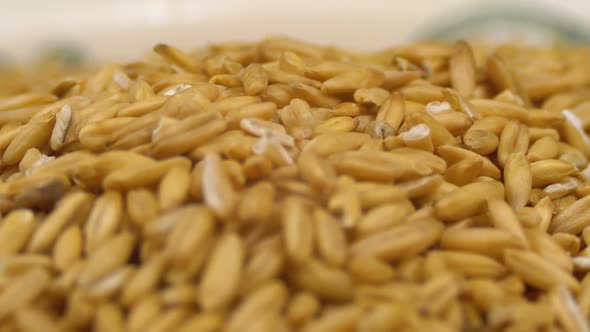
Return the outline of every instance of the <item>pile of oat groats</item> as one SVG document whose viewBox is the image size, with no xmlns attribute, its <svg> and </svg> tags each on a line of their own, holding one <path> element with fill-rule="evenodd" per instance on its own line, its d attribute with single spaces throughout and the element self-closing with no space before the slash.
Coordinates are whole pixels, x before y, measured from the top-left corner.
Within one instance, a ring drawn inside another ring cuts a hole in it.
<svg viewBox="0 0 590 332">
<path fill-rule="evenodd" d="M 590 193 L 590 49 L 573 46 L 531 46 L 424 42 L 368 53 L 317 45 L 282 37 L 270 37 L 258 43 L 220 43 L 189 52 L 161 43 L 137 62 L 95 68 L 44 66 L 7 70 L 0 79 L 0 331 L 193 332 L 327 332 L 446 331 L 565 332 L 590 331 Z"/>
</svg>

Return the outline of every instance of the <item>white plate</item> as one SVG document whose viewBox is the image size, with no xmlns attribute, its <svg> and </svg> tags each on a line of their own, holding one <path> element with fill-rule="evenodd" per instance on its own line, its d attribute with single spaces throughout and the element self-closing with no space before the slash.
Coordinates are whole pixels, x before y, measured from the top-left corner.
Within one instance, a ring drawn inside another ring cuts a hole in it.
<svg viewBox="0 0 590 332">
<path fill-rule="evenodd" d="M 251 0 L 203 0 L 199 1 L 183 0 L 1 0 L 0 35 L 0 53 L 21 59 L 27 59 L 47 45 L 71 43 L 85 49 L 95 58 L 102 60 L 107 58 L 122 61 L 136 57 L 157 42 L 165 42 L 184 47 L 199 46 L 210 41 L 227 40 L 254 40 L 263 38 L 266 34 L 284 34 L 316 42 L 334 44 L 362 49 L 376 49 L 413 39 L 434 21 L 449 21 L 470 11 L 476 11 L 484 5 L 494 6 L 504 3 L 520 5 L 521 9 L 545 8 L 547 12 L 561 12 L 570 20 L 588 21 L 590 17 L 590 2 L 586 0 L 567 0 L 563 1 L 545 0 L 513 1 L 507 2 L 479 0 L 414 0 L 408 1 L 390 0 L 363 0 L 354 2 L 338 0 L 289 0 L 285 1 Z"/>
</svg>

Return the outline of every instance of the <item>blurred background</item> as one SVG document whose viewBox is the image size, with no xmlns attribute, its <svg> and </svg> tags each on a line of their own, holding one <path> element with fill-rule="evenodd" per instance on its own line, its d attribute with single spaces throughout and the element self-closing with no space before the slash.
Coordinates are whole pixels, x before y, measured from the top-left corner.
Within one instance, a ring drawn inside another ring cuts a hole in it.
<svg viewBox="0 0 590 332">
<path fill-rule="evenodd" d="M 306 0 L 284 1 L 250 0 L 26 0 L 13 1 L 1 0 L 0 35 L 0 62 L 27 62 L 42 54 L 58 54 L 72 61 L 124 61 L 138 57 L 157 42 L 165 42 L 185 48 L 198 47 L 213 41 L 230 40 L 258 40 L 269 34 L 281 34 L 316 42 L 372 50 L 416 39 L 450 39 L 475 37 L 501 40 L 514 39 L 531 44 L 555 40 L 587 43 L 589 39 L 590 0 L 537 0 L 515 1 L 459 0 L 417 0 L 405 1 L 365 0 L 358 2 L 335 0 Z"/>
</svg>

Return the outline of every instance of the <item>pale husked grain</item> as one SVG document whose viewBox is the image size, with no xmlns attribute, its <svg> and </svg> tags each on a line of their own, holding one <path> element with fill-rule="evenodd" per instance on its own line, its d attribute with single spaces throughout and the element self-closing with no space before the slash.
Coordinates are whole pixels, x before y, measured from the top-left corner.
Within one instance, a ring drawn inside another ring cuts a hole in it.
<svg viewBox="0 0 590 332">
<path fill-rule="evenodd" d="M 328 193 L 332 191 L 336 183 L 336 173 L 332 165 L 325 160 L 318 157 L 312 153 L 304 152 L 300 156 L 297 162 L 297 165 L 302 178 L 319 191 L 328 192 Z"/>
<path fill-rule="evenodd" d="M 408 257 L 421 252 L 429 247 L 437 241 L 443 227 L 440 222 L 426 219 L 414 222 L 414 223 L 395 227 L 388 231 L 375 234 L 364 238 L 356 242 L 351 245 L 351 253 L 355 255 L 373 255 L 388 260 L 394 260 Z"/>
<path fill-rule="evenodd" d="M 129 190 L 151 185 L 157 182 L 170 169 L 176 167 L 190 167 L 190 163 L 186 158 L 178 157 L 174 157 L 157 162 L 152 161 L 141 165 L 130 165 L 109 173 L 109 175 L 104 178 L 102 185 L 105 189 L 120 190 Z"/>
<path fill-rule="evenodd" d="M 562 113 L 565 119 L 564 126 L 564 137 L 567 142 L 582 152 L 587 156 L 590 155 L 590 139 L 587 134 L 582 127 L 583 125 L 579 118 L 570 110 L 563 110 Z"/>
<path fill-rule="evenodd" d="M 564 142 L 559 142 L 559 160 L 568 162 L 578 169 L 584 169 L 588 164 L 588 160 L 584 153 L 577 149 L 573 148 L 569 145 L 562 143 Z"/>
<path fill-rule="evenodd" d="M 463 275 L 477 277 L 482 277 L 497 278 L 506 274 L 506 268 L 498 262 L 491 258 L 483 255 L 473 253 L 457 251 L 447 251 L 439 253 L 443 260 L 448 266 L 452 270 L 456 271 Z"/>
<path fill-rule="evenodd" d="M 288 258 L 298 264 L 305 262 L 311 257 L 313 249 L 314 234 L 314 230 L 310 212 L 306 207 L 303 201 L 299 198 L 295 196 L 290 196 L 283 202 L 282 221 L 283 239 L 285 246 L 285 251 Z"/>
<path fill-rule="evenodd" d="M 550 225 L 553 214 L 553 206 L 550 197 L 545 197 L 536 202 L 535 208 L 538 212 L 541 218 L 539 223 L 538 228 L 544 231 L 547 231 Z"/>
<path fill-rule="evenodd" d="M 572 192 L 567 190 L 572 188 L 568 188 L 570 183 L 565 182 L 566 186 L 562 185 L 565 183 L 559 183 L 551 186 L 563 187 L 561 188 L 566 189 L 567 192 L 564 194 L 558 195 L 555 197 L 549 194 L 546 196 L 553 199 L 553 213 L 558 214 L 565 210 L 574 204 L 577 200 L 575 195 L 568 193 Z M 543 193 L 548 193 L 544 190 L 543 190 Z M 575 180 L 571 180 L 571 182 L 575 182 Z M 547 188 L 551 188 L 549 185 Z M 556 191 L 559 193 L 559 190 Z"/>
<path fill-rule="evenodd" d="M 270 160 L 274 164 L 280 166 L 290 165 L 294 163 L 293 158 L 287 149 L 283 146 L 279 140 L 274 137 L 261 137 L 252 147 L 252 152 L 256 155 L 264 156 Z"/>
<path fill-rule="evenodd" d="M 450 164 L 453 164 L 467 158 L 474 158 L 478 159 L 482 161 L 482 176 L 489 176 L 493 178 L 500 178 L 501 173 L 497 166 L 487 158 L 484 157 L 472 151 L 458 147 L 449 145 L 445 145 L 440 147 L 436 150 L 439 155 Z"/>
<path fill-rule="evenodd" d="M 443 125 L 452 134 L 456 136 L 460 136 L 464 134 L 470 127 L 473 123 L 470 117 L 466 114 L 459 112 L 443 112 L 445 113 L 433 114 L 432 117 Z"/>
<path fill-rule="evenodd" d="M 106 238 L 116 232 L 120 224 L 123 206 L 122 195 L 118 192 L 110 191 L 112 192 L 107 192 L 96 200 L 88 218 L 84 231 L 84 235 L 86 239 L 86 247 L 85 249 L 87 253 L 93 252 L 100 244 Z"/>
<path fill-rule="evenodd" d="M 99 68 L 41 65 L 0 73 L 0 212 L 0 326 L 9 331 L 226 331 L 265 332 L 312 331 L 339 332 L 364 331 L 586 331 L 590 312 L 589 186 L 590 71 L 589 52 L 585 47 L 496 45 L 483 42 L 421 42 L 369 53 L 321 46 L 284 37 L 270 37 L 258 43 L 227 42 L 188 52 L 162 43 L 133 64 L 109 64 Z"/>
<path fill-rule="evenodd" d="M 5 216 L 0 227 L 0 255 L 5 256 L 16 254 L 26 245 L 37 226 L 34 213 L 31 210 L 25 209 L 16 210 Z"/>
<path fill-rule="evenodd" d="M 36 298 L 47 286 L 50 281 L 50 276 L 48 272 L 42 269 L 31 269 L 20 276 L 1 291 L 0 296 L 0 317 L 4 317 L 18 309 L 28 304 Z"/>
<path fill-rule="evenodd" d="M 346 300 L 352 298 L 354 289 L 352 276 L 342 269 L 333 267 L 319 260 L 309 260 L 296 270 L 292 271 L 294 283 L 302 289 L 313 293 L 321 299 L 329 301 L 333 300 L 340 301 Z"/>
<path fill-rule="evenodd" d="M 443 187 L 444 181 L 441 175 L 436 174 L 436 175 L 427 176 L 417 180 L 412 180 L 403 182 L 399 184 L 399 187 L 406 191 L 408 198 L 413 199 L 423 198 L 425 200 L 420 200 L 423 202 L 440 198 L 438 194 L 438 190 Z M 450 185 L 449 190 L 444 189 L 445 194 L 455 189 L 455 185 Z"/>
<path fill-rule="evenodd" d="M 7 164 L 15 164 L 19 162 L 28 149 L 41 147 L 50 138 L 54 123 L 55 123 L 55 114 L 48 114 L 47 116 L 35 118 L 33 119 L 18 132 L 6 149 L 3 154 L 2 161 Z"/>
<path fill-rule="evenodd" d="M 432 251 L 427 254 L 423 262 L 422 261 L 423 276 L 425 280 L 442 280 L 444 284 L 449 283 L 447 282 L 455 283 L 453 279 L 454 279 L 449 273 L 451 271 L 448 263 L 445 261 L 440 253 L 436 251 Z M 430 288 L 423 284 L 420 288 L 424 290 Z M 438 285 L 439 283 L 435 282 L 432 284 Z M 437 289 L 439 287 L 433 287 L 433 289 Z"/>
<path fill-rule="evenodd" d="M 244 268 L 244 273 L 241 285 L 240 286 L 240 292 L 247 293 L 258 286 L 267 281 L 278 276 L 284 268 L 285 260 L 282 253 L 277 252 L 278 248 L 274 247 L 269 250 L 260 250 L 254 253 L 253 255 L 246 264 Z"/>
<path fill-rule="evenodd" d="M 125 282 L 129 279 L 131 275 L 134 271 L 134 267 L 124 266 L 115 270 L 110 274 L 100 279 L 93 283 L 88 286 L 88 296 L 94 299 L 105 299 L 112 296 L 120 291 Z"/>
<path fill-rule="evenodd" d="M 53 249 L 53 257 L 55 266 L 63 271 L 66 270 L 79 261 L 83 250 L 83 237 L 82 232 L 78 226 L 71 226 L 63 232 L 57 240 Z"/>
<path fill-rule="evenodd" d="M 517 152 L 525 153 L 528 151 L 529 143 L 528 129 L 526 125 L 520 124 L 515 119 L 506 124 L 500 136 L 497 153 L 499 162 L 504 165 L 506 162 L 510 154 Z"/>
<path fill-rule="evenodd" d="M 409 200 L 401 200 L 398 202 L 394 202 L 386 204 L 383 204 L 378 207 L 368 210 L 365 215 L 360 218 L 354 230 L 361 236 L 375 232 L 377 232 L 402 223 L 405 218 L 416 210 Z"/>
<path fill-rule="evenodd" d="M 229 319 L 227 326 L 228 331 L 241 331 L 242 327 L 247 325 L 258 316 L 262 316 L 271 312 L 277 313 L 281 311 L 287 299 L 287 292 L 284 285 L 277 281 L 270 281 L 253 292 L 239 304 L 234 313 Z"/>
<path fill-rule="evenodd" d="M 349 263 L 348 268 L 355 278 L 359 279 L 365 282 L 373 282 L 377 283 L 384 282 L 391 279 L 395 274 L 395 270 L 383 261 L 377 258 L 369 256 L 354 256 Z"/>
<path fill-rule="evenodd" d="M 441 314 L 453 301 L 458 295 L 460 286 L 457 281 L 454 275 L 447 273 L 440 273 L 442 274 L 431 276 L 417 291 L 419 309 L 437 316 Z"/>
<path fill-rule="evenodd" d="M 6 97 L 1 100 L 0 105 L 0 110 L 4 111 L 17 108 L 19 107 L 35 105 L 41 105 L 56 101 L 56 97 L 51 94 L 41 93 L 25 93 L 17 95 L 10 97 Z"/>
<path fill-rule="evenodd" d="M 552 236 L 553 240 L 558 243 L 560 247 L 561 247 L 571 255 L 573 256 L 577 255 L 579 251 L 581 246 L 581 242 L 579 238 L 575 235 L 568 233 L 554 233 Z"/>
<path fill-rule="evenodd" d="M 444 174 L 445 180 L 456 185 L 465 185 L 469 183 L 473 180 L 480 175 L 483 167 L 483 162 L 478 158 L 467 158 L 460 161 L 449 167 Z"/>
<path fill-rule="evenodd" d="M 235 234 L 227 234 L 220 239 L 215 248 L 204 271 L 197 295 L 200 305 L 206 308 L 214 310 L 223 308 L 230 304 L 236 295 L 239 281 L 242 272 L 243 256 L 244 249 L 241 239 Z M 215 294 L 215 296 L 210 296 L 210 294 Z"/>
<path fill-rule="evenodd" d="M 295 326 L 299 326 L 309 320 L 312 319 L 315 314 L 320 308 L 320 303 L 317 297 L 313 293 L 305 292 L 300 292 L 293 295 L 287 307 L 286 319 Z"/>
<path fill-rule="evenodd" d="M 193 331 L 212 332 L 219 330 L 223 324 L 223 317 L 221 314 L 211 313 L 204 313 L 191 318 L 187 321 L 182 324 L 178 329 L 179 332 L 189 332 Z"/>
<path fill-rule="evenodd" d="M 478 279 L 473 279 L 467 282 L 465 286 L 464 285 L 465 292 L 474 302 L 477 306 L 484 310 L 490 309 L 494 305 L 502 301 L 506 295 L 503 289 L 496 283 L 492 279 L 484 278 L 476 278 Z"/>
<path fill-rule="evenodd" d="M 396 186 L 381 185 L 368 182 L 358 182 L 356 185 L 361 206 L 364 210 L 382 204 L 394 202 L 407 198 L 406 192 L 400 188 Z"/>
<path fill-rule="evenodd" d="M 324 81 L 337 75 L 358 68 L 358 67 L 353 64 L 349 63 L 334 61 L 323 61 L 323 62 L 313 65 L 307 67 L 304 73 L 305 76 L 321 81 Z"/>
<path fill-rule="evenodd" d="M 419 124 L 412 127 L 407 131 L 401 134 L 400 135 L 404 143 L 407 147 L 412 148 L 433 152 L 434 148 L 431 132 L 430 128 L 424 124 Z"/>
<path fill-rule="evenodd" d="M 579 282 L 572 276 L 557 267 L 537 254 L 520 250 L 507 250 L 505 253 L 505 262 L 507 266 L 522 278 L 526 282 L 535 287 L 542 289 L 548 289 L 554 286 L 562 285 L 575 291 L 579 290 L 580 286 Z"/>
<path fill-rule="evenodd" d="M 476 130 L 482 130 L 487 131 L 499 137 L 504 127 L 510 120 L 500 117 L 496 116 L 491 116 L 475 120 L 469 131 Z"/>
<path fill-rule="evenodd" d="M 66 105 L 57 113 L 56 118 L 55 126 L 53 129 L 50 140 L 50 145 L 53 150 L 59 150 L 64 142 L 69 128 L 72 116 L 72 111 L 70 105 Z"/>
<path fill-rule="evenodd" d="M 122 288 L 121 300 L 123 304 L 129 306 L 135 302 L 144 294 L 149 293 L 154 288 L 155 288 L 161 276 L 163 270 L 165 266 L 163 257 L 155 257 L 149 261 L 141 268 L 137 271 L 134 274 L 127 282 L 123 289 Z"/>
<path fill-rule="evenodd" d="M 162 308 L 161 300 L 158 294 L 153 293 L 149 294 L 145 294 L 138 303 L 131 307 L 130 312 L 127 319 L 127 328 L 131 331 L 141 331 L 149 325 L 157 316 L 160 312 Z"/>
<path fill-rule="evenodd" d="M 324 210 L 320 209 L 316 209 L 313 213 L 313 217 L 315 232 L 316 243 L 320 256 L 322 256 L 324 260 L 336 266 L 344 264 L 347 258 L 347 250 L 346 235 L 343 228 L 346 227 L 346 222 L 341 223 Z"/>
<path fill-rule="evenodd" d="M 442 91 L 445 100 L 450 104 L 453 109 L 467 115 L 470 121 L 473 121 L 481 118 L 482 116 L 473 104 L 468 100 L 462 96 L 456 91 L 450 88 L 446 88 Z"/>
<path fill-rule="evenodd" d="M 528 247 L 528 242 L 523 227 L 514 211 L 505 201 L 498 199 L 492 199 L 487 201 L 488 209 L 488 213 L 492 223 L 496 228 L 504 230 L 516 238 L 524 247 Z"/>
<path fill-rule="evenodd" d="M 19 327 L 22 331 L 33 332 L 56 332 L 60 331 L 60 327 L 54 318 L 50 316 L 45 312 L 39 309 L 30 306 L 19 309 L 15 314 L 15 319 Z"/>
<path fill-rule="evenodd" d="M 455 44 L 454 51 L 449 64 L 450 68 L 451 82 L 453 87 L 460 94 L 465 97 L 470 97 L 476 84 L 476 71 L 475 62 L 471 48 L 465 41 L 460 41 Z"/>
<path fill-rule="evenodd" d="M 314 127 L 313 131 L 313 135 L 316 136 L 323 134 L 336 133 L 345 132 L 349 132 L 355 129 L 358 124 L 358 120 L 348 116 L 337 116 L 339 117 L 334 117 Z"/>
<path fill-rule="evenodd" d="M 357 69 L 344 72 L 333 77 L 325 81 L 321 84 L 321 92 L 331 95 L 343 93 L 349 93 L 361 88 L 365 88 L 378 87 L 383 82 L 384 78 L 382 73 L 366 69 Z"/>
<path fill-rule="evenodd" d="M 186 305 L 188 306 L 196 304 L 196 300 L 194 295 L 197 291 L 197 287 L 191 284 L 182 282 L 176 282 L 175 286 L 170 286 L 162 290 L 161 293 L 163 304 L 167 306 L 179 306 Z"/>
<path fill-rule="evenodd" d="M 481 155 L 485 155 L 489 154 L 493 152 L 497 149 L 499 143 L 499 139 L 495 134 L 491 132 L 486 130 L 470 129 L 463 137 L 463 143 L 472 151 Z"/>
<path fill-rule="evenodd" d="M 521 247 L 522 245 L 516 238 L 509 233 L 500 229 L 479 227 L 472 227 L 461 229 L 449 229 L 442 233 L 440 244 L 444 249 L 459 250 L 463 250 L 469 252 L 473 252 L 491 256 L 497 258 L 502 256 L 504 249 Z"/>
<path fill-rule="evenodd" d="M 553 159 L 558 155 L 559 149 L 556 139 L 550 136 L 545 136 L 540 138 L 533 143 L 529 149 L 527 153 L 527 158 L 529 162 L 533 162 L 542 160 Z"/>
<path fill-rule="evenodd" d="M 28 246 L 29 251 L 38 252 L 46 250 L 51 246 L 61 231 L 73 220 L 86 217 L 90 209 L 93 199 L 92 195 L 82 192 L 77 192 L 63 198 L 60 202 L 58 207 L 38 229 L 33 234 Z"/>
<path fill-rule="evenodd" d="M 412 127 L 416 125 L 422 124 L 426 125 L 429 129 L 432 141 L 434 148 L 444 145 L 457 145 L 458 143 L 454 136 L 444 126 L 429 115 L 425 113 L 412 113 L 406 117 L 406 122 L 408 126 Z"/>
<path fill-rule="evenodd" d="M 173 330 L 180 325 L 183 320 L 187 318 L 188 310 L 181 306 L 180 307 L 169 309 L 167 309 L 153 321 L 150 326 L 145 330 L 151 332 L 163 332 Z"/>
<path fill-rule="evenodd" d="M 524 207 L 517 210 L 517 215 L 519 219 L 525 228 L 538 228 L 541 223 L 541 216 L 539 212 L 535 208 L 531 207 Z"/>
<path fill-rule="evenodd" d="M 359 180 L 388 181 L 394 180 L 406 177 L 424 176 L 429 174 L 433 171 L 429 166 L 411 159 L 385 152 L 380 151 L 361 150 L 357 151 L 349 151 L 335 154 L 329 159 L 337 171 L 343 174 L 349 175 Z"/>
<path fill-rule="evenodd" d="M 330 311 L 324 312 L 318 320 L 306 326 L 302 331 L 309 332 L 329 332 L 348 331 L 354 328 L 361 314 L 361 309 L 353 305 L 349 306 L 342 306 L 331 309 Z"/>
<path fill-rule="evenodd" d="M 510 67 L 503 58 L 503 57 L 496 53 L 488 57 L 486 67 L 487 72 L 492 82 L 497 88 L 499 90 L 508 90 L 522 98 L 525 104 L 530 104 L 530 102 L 528 94 Z"/>
<path fill-rule="evenodd" d="M 384 121 L 390 126 L 394 133 L 398 130 L 405 116 L 405 103 L 403 95 L 399 92 L 395 92 L 381 105 L 376 116 L 376 120 Z"/>
<path fill-rule="evenodd" d="M 212 213 L 202 206 L 192 206 L 187 208 L 182 215 L 177 215 L 177 220 L 172 229 L 167 236 L 164 252 L 167 257 L 168 263 L 170 267 L 183 266 L 189 262 L 196 268 L 202 264 L 198 258 L 201 255 L 194 255 L 195 252 L 205 252 L 207 248 L 207 244 L 211 241 L 214 226 L 214 222 Z"/>
<path fill-rule="evenodd" d="M 162 210 L 168 210 L 180 206 L 186 199 L 188 195 L 190 181 L 190 173 L 188 168 L 177 167 L 171 169 L 161 180 L 158 190 L 158 195 L 159 205 Z"/>
<path fill-rule="evenodd" d="M 424 104 L 427 104 L 433 101 L 439 101 L 444 99 L 443 88 L 434 85 L 426 84 L 408 84 L 400 89 L 406 100 L 408 100 Z"/>
<path fill-rule="evenodd" d="M 142 225 L 154 219 L 159 213 L 159 206 L 156 197 L 151 191 L 143 189 L 128 191 L 126 201 L 127 213 L 133 222 L 138 225 Z"/>
<path fill-rule="evenodd" d="M 337 183 L 335 192 L 328 203 L 328 209 L 333 213 L 335 213 L 340 216 L 340 222 L 344 228 L 353 228 L 358 223 L 361 213 L 361 203 L 359 195 L 350 178 L 346 177 L 342 177 Z"/>
<path fill-rule="evenodd" d="M 241 120 L 247 118 L 252 118 L 266 120 L 272 117 L 275 113 L 277 109 L 275 104 L 271 102 L 261 102 L 263 103 L 258 103 L 244 106 L 240 108 L 231 110 L 226 114 L 227 126 L 231 129 L 235 128 L 239 126 Z"/>
<path fill-rule="evenodd" d="M 528 201 L 529 196 L 532 188 L 532 175 L 524 153 L 520 152 L 514 152 L 508 156 L 508 158 L 505 163 L 504 170 L 504 178 L 506 199 L 515 210 L 524 207 Z"/>
<path fill-rule="evenodd" d="M 551 304 L 557 315 L 557 317 L 564 329 L 569 332 L 578 331 L 590 331 L 590 327 L 587 318 L 583 314 L 575 299 L 568 289 L 562 285 L 558 287 L 554 288 L 550 294 L 551 300 L 550 298 Z"/>
<path fill-rule="evenodd" d="M 590 198 L 587 196 L 575 202 L 569 207 L 555 216 L 550 225 L 549 228 L 555 232 L 569 232 L 577 235 L 587 226 L 590 221 L 587 215 L 587 209 L 586 205 L 590 202 Z"/>
<path fill-rule="evenodd" d="M 402 317 L 403 309 L 398 306 L 386 303 L 376 306 L 369 312 L 364 313 L 362 317 L 361 317 L 357 326 L 358 331 L 367 332 L 371 331 L 378 332 L 383 332 L 393 330 L 401 326 L 403 318 Z"/>
<path fill-rule="evenodd" d="M 96 321 L 93 327 L 98 331 L 124 331 L 124 320 L 122 310 L 117 305 L 108 303 L 100 306 L 97 311 L 96 317 Z"/>
<path fill-rule="evenodd" d="M 153 154 L 161 157 L 170 156 L 187 152 L 204 143 L 221 133 L 227 128 L 227 122 L 221 119 L 215 119 L 201 125 L 197 128 L 192 128 L 179 135 L 164 138 L 153 142 L 152 149 Z M 239 123 L 239 119 L 235 120 Z"/>
<path fill-rule="evenodd" d="M 128 260 L 134 245 L 134 235 L 127 233 L 121 233 L 104 241 L 88 258 L 87 263 L 79 275 L 79 282 L 82 284 L 87 284 L 95 281 L 102 277 L 103 277 L 122 265 Z"/>
<path fill-rule="evenodd" d="M 508 120 L 515 120 L 525 124 L 528 119 L 527 109 L 524 107 L 510 103 L 495 100 L 485 99 L 472 99 L 471 102 L 478 110 L 483 116 L 488 117 L 499 117 L 504 118 Z"/>
<path fill-rule="evenodd" d="M 504 189 L 501 183 L 494 181 L 486 181 L 482 182 L 475 182 L 459 188 L 453 191 L 436 202 L 435 205 L 436 212 L 438 217 L 445 221 L 457 221 L 461 219 L 479 214 L 485 211 L 485 202 L 491 199 L 503 199 L 504 195 Z"/>
</svg>

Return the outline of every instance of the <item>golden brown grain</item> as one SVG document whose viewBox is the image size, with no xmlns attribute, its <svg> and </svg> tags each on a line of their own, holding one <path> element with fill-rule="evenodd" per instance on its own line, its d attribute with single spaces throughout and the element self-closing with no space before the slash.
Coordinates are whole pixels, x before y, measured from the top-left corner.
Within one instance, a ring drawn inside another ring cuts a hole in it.
<svg viewBox="0 0 590 332">
<path fill-rule="evenodd" d="M 504 230 L 514 236 L 524 247 L 528 246 L 528 242 L 525 235 L 523 227 L 514 211 L 509 204 L 502 200 L 492 199 L 487 202 L 488 212 L 491 222 L 496 228 Z"/>
<path fill-rule="evenodd" d="M 0 330 L 15 331 L 273 331 L 586 331 L 590 310 L 590 249 L 589 184 L 590 74 L 587 48 L 558 45 L 529 47 L 512 44 L 421 42 L 369 53 L 321 46 L 284 37 L 269 37 L 262 41 L 220 43 L 188 52 L 163 43 L 134 63 L 106 65 L 100 68 L 44 65 L 0 72 L 0 181 Z"/>
<path fill-rule="evenodd" d="M 287 291 L 284 285 L 277 281 L 270 281 L 253 292 L 245 299 L 240 303 L 233 314 L 229 319 L 227 323 L 227 331 L 241 331 L 242 328 L 250 323 L 258 317 L 274 312 L 275 314 L 281 311 L 287 300 Z"/>
<path fill-rule="evenodd" d="M 375 234 L 364 238 L 351 244 L 351 253 L 357 255 L 371 255 L 388 260 L 394 260 L 410 256 L 419 253 L 428 248 L 437 241 L 443 228 L 440 222 L 426 219 L 417 221 L 411 224 L 398 226 L 388 231 Z"/>
<path fill-rule="evenodd" d="M 516 238 L 506 231 L 494 228 L 474 227 L 470 228 L 448 229 L 442 235 L 440 243 L 443 248 L 454 250 L 463 250 L 469 252 L 473 252 L 482 254 L 497 258 L 502 256 L 504 249 L 509 248 L 517 248 L 523 246 Z"/>
<path fill-rule="evenodd" d="M 214 250 L 204 271 L 197 295 L 200 305 L 205 308 L 213 310 L 223 308 L 230 304 L 236 295 L 240 276 L 242 272 L 243 256 L 243 245 L 241 239 L 234 234 L 227 234 L 220 239 Z M 209 294 L 215 294 L 214 298 Z"/>
<path fill-rule="evenodd" d="M 486 211 L 486 201 L 494 199 L 503 199 L 504 195 L 504 189 L 501 183 L 494 181 L 484 181 L 480 182 L 475 182 L 458 188 L 442 198 L 435 203 L 435 209 L 438 217 L 445 221 L 456 221 L 482 213 Z"/>
<path fill-rule="evenodd" d="M 317 297 L 313 293 L 305 292 L 301 292 L 293 295 L 293 296 L 288 305 L 287 310 L 286 318 L 289 322 L 295 326 L 298 326 L 313 318 L 313 317 L 320 308 L 320 303 Z"/>
<path fill-rule="evenodd" d="M 112 191 L 108 191 L 96 200 L 91 211 L 84 229 L 84 234 L 86 242 L 86 246 L 85 250 L 89 253 L 94 251 L 105 239 L 117 231 L 120 226 L 123 206 L 123 202 L 121 193 Z"/>
<path fill-rule="evenodd" d="M 514 152 L 508 156 L 504 166 L 504 173 L 505 193 L 506 199 L 512 207 L 513 209 L 517 210 L 525 206 L 528 201 L 532 188 L 532 176 L 527 159 L 523 152 Z"/>
<path fill-rule="evenodd" d="M 34 252 L 39 252 L 49 249 L 61 231 L 73 220 L 86 217 L 90 209 L 93 199 L 92 195 L 84 192 L 77 192 L 64 197 L 58 204 L 58 208 L 54 210 L 44 223 L 36 230 L 29 242 L 28 249 Z"/>
<path fill-rule="evenodd" d="M 82 284 L 88 284 L 97 280 L 107 275 L 117 268 L 123 265 L 128 260 L 130 255 L 131 255 L 135 240 L 132 234 L 123 232 L 104 241 L 101 246 L 96 249 L 88 258 L 87 263 L 81 272 L 79 278 L 79 282 Z"/>
<path fill-rule="evenodd" d="M 387 203 L 371 209 L 367 211 L 365 215 L 361 217 L 356 226 L 355 231 L 358 235 L 362 236 L 383 230 L 396 225 L 403 223 L 405 217 L 406 218 L 416 210 L 409 200 L 401 200 L 397 202 Z"/>
<path fill-rule="evenodd" d="M 33 268 L 24 273 L 2 290 L 0 297 L 0 316 L 3 318 L 34 300 L 47 286 L 50 280 L 50 276 L 48 272 L 42 269 L 37 269 Z"/>
<path fill-rule="evenodd" d="M 53 257 L 55 266 L 63 272 L 79 261 L 82 254 L 83 246 L 83 237 L 82 232 L 78 226 L 71 226 L 63 232 L 57 240 L 53 250 Z"/>
<path fill-rule="evenodd" d="M 577 292 L 580 287 L 579 282 L 572 276 L 568 274 L 550 262 L 535 253 L 518 250 L 507 250 L 504 257 L 506 265 L 527 283 L 532 286 L 542 289 L 548 289 L 554 286 L 562 285 Z"/>
<path fill-rule="evenodd" d="M 451 58 L 449 63 L 450 69 L 451 82 L 454 89 L 462 96 L 468 98 L 472 93 L 476 83 L 476 71 L 475 62 L 471 48 L 465 41 L 458 41 L 455 45 L 453 55 Z"/>
<path fill-rule="evenodd" d="M 16 210 L 5 216 L 0 227 L 0 255 L 4 256 L 8 256 L 16 254 L 21 251 L 29 240 L 34 231 L 37 226 L 34 213 L 31 210 L 25 209 Z"/>
</svg>

